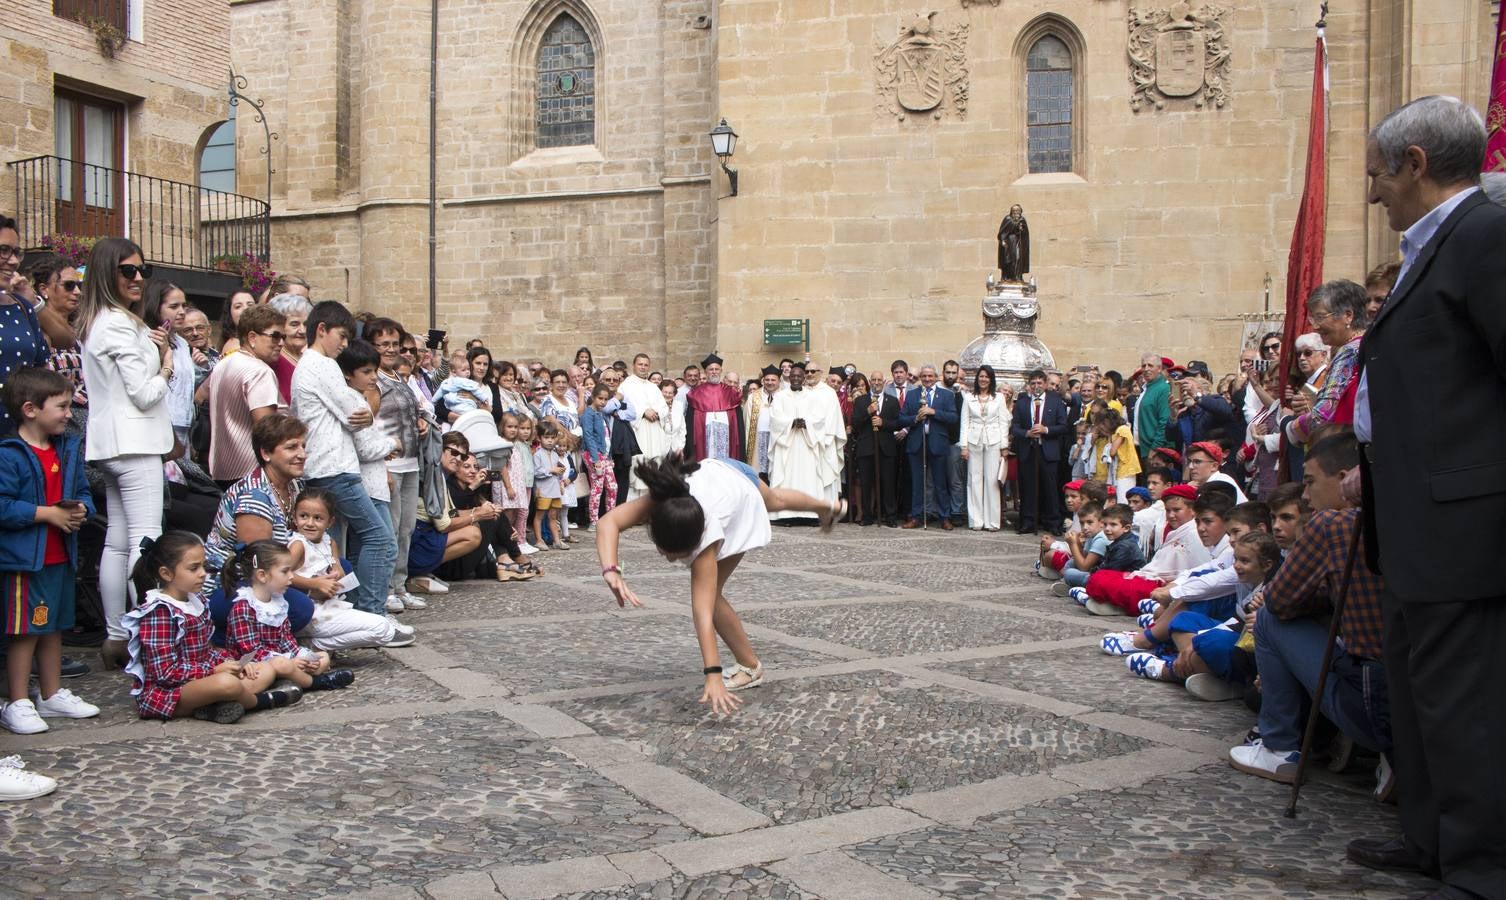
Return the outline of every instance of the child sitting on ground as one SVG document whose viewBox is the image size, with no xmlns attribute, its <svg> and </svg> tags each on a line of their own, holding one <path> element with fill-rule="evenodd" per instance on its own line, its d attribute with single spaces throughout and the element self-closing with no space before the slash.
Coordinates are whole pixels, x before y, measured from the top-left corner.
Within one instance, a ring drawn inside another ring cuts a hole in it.
<svg viewBox="0 0 1506 900">
<path fill-rule="evenodd" d="M 84 455 L 79 438 L 65 434 L 75 387 L 66 377 L 43 368 L 21 368 L 12 373 L 4 387 L 5 405 L 18 432 L 0 442 L 0 587 L 0 610 L 4 616 L 3 634 L 8 636 L 7 672 L 10 702 L 0 709 L 0 725 L 17 734 L 47 732 L 46 718 L 89 718 L 101 711 L 61 686 L 62 634 L 73 628 L 78 547 L 77 533 L 94 511 L 92 496 L 84 472 Z M 39 682 L 35 689 L 28 686 L 34 664 Z"/>
<path fill-rule="evenodd" d="M 225 584 L 240 584 L 227 617 L 226 632 L 226 650 L 243 664 L 264 663 L 280 678 L 291 682 L 303 690 L 330 690 L 344 688 L 354 681 L 356 675 L 349 669 L 331 670 L 329 653 L 300 647 L 288 621 L 288 604 L 284 595 L 293 580 L 293 556 L 287 548 L 271 539 L 253 541 L 228 561 L 222 571 Z"/>
<path fill-rule="evenodd" d="M 1167 532 L 1165 510 L 1163 496 L 1165 490 L 1179 483 L 1180 479 L 1172 469 L 1160 468 L 1151 471 L 1147 477 L 1147 485 L 1146 490 L 1151 501 L 1147 508 L 1136 513 L 1134 523 L 1134 530 L 1141 543 L 1142 551 L 1147 558 L 1152 557 L 1159 548 Z"/>
<path fill-rule="evenodd" d="M 1130 673 L 1152 680 L 1186 682 L 1189 693 L 1200 699 L 1217 702 L 1234 699 L 1244 695 L 1243 685 L 1248 674 L 1238 663 L 1235 648 L 1241 637 L 1241 630 L 1252 633 L 1255 615 L 1263 603 L 1259 589 L 1280 566 L 1280 550 L 1273 537 L 1265 532 L 1249 532 L 1235 545 L 1233 570 L 1237 573 L 1240 598 L 1236 615 L 1220 620 L 1193 611 L 1180 611 L 1160 619 L 1152 630 L 1160 643 L 1156 650 L 1135 652 L 1125 658 Z"/>
<path fill-rule="evenodd" d="M 1072 513 L 1071 520 L 1065 524 L 1065 536 L 1081 532 L 1082 528 L 1079 515 L 1081 505 L 1090 502 L 1096 503 L 1101 507 L 1107 505 L 1108 495 L 1106 486 L 1101 482 L 1090 480 L 1073 480 L 1064 485 L 1067 512 Z M 1048 534 L 1041 537 L 1041 559 L 1035 566 L 1035 570 L 1040 576 L 1049 580 L 1060 580 L 1062 572 L 1071 560 L 1070 548 L 1064 539 L 1058 539 Z"/>
<path fill-rule="evenodd" d="M 1129 506 L 1122 504 L 1112 504 L 1105 509 L 1102 520 L 1103 534 L 1109 543 L 1099 568 L 1108 571 L 1130 572 L 1141 568 L 1146 561 L 1132 528 L 1133 515 Z"/>
<path fill-rule="evenodd" d="M 1163 492 L 1167 521 L 1167 534 L 1160 548 L 1147 565 L 1132 573 L 1113 572 L 1101 570 L 1092 574 L 1085 588 L 1072 588 L 1068 595 L 1096 615 L 1137 615 L 1139 601 L 1149 596 L 1151 591 L 1174 578 L 1182 572 L 1209 561 L 1212 556 L 1199 538 L 1192 506 L 1196 499 L 1196 491 L 1188 485 L 1176 485 Z"/>
<path fill-rule="evenodd" d="M 1237 601 L 1238 580 L 1233 570 L 1233 553 L 1229 541 L 1257 527 L 1246 523 L 1253 520 L 1259 525 L 1264 510 L 1255 510 L 1256 515 L 1241 515 L 1238 522 L 1233 521 L 1232 501 L 1226 495 L 1204 493 L 1193 505 L 1199 540 L 1219 554 L 1205 565 L 1180 573 L 1168 583 L 1157 588 L 1140 605 L 1141 615 L 1138 621 L 1143 630 L 1104 635 L 1099 646 L 1108 655 L 1125 655 L 1141 650 L 1155 650 L 1167 643 L 1164 625 L 1180 612 L 1189 611 L 1220 621 L 1234 614 Z"/>
<path fill-rule="evenodd" d="M 1052 591 L 1058 596 L 1066 597 L 1069 589 L 1085 585 L 1091 572 L 1098 568 L 1107 552 L 1108 539 L 1102 532 L 1102 506 L 1094 502 L 1085 502 L 1078 508 L 1078 516 L 1082 531 L 1068 533 L 1066 537 L 1069 558 L 1062 570 L 1062 579 L 1053 584 Z"/>
<path fill-rule="evenodd" d="M 415 641 L 413 628 L 397 623 L 393 617 L 373 614 L 356 609 L 340 591 L 340 583 L 346 574 L 337 548 L 328 531 L 334 516 L 334 499 L 332 494 L 320 488 L 308 487 L 296 498 L 294 506 L 294 530 L 288 547 L 297 579 L 314 600 L 314 613 L 309 623 L 299 634 L 308 639 L 316 650 L 335 652 L 344 650 L 375 647 L 396 648 L 412 645 Z"/>
<path fill-rule="evenodd" d="M 277 677 L 271 666 L 259 663 L 242 664 L 211 643 L 213 624 L 201 591 L 206 579 L 204 544 L 197 536 L 185 531 L 168 531 L 156 540 L 144 539 L 140 556 L 131 578 L 142 604 L 123 615 L 121 622 L 127 632 L 129 660 L 125 671 L 135 680 L 131 693 L 136 699 L 140 718 L 169 719 L 191 714 L 196 718 L 228 724 L 239 720 L 245 711 L 278 708 L 297 702 L 301 694 L 269 689 Z"/>
<path fill-rule="evenodd" d="M 1153 501 L 1148 488 L 1136 486 L 1128 490 L 1122 502 L 1130 508 L 1132 515 L 1150 507 Z"/>
</svg>

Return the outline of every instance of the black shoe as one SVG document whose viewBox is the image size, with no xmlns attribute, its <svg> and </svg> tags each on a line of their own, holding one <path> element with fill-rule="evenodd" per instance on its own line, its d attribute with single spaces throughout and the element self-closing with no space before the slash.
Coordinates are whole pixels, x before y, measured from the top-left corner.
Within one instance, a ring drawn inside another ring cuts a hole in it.
<svg viewBox="0 0 1506 900">
<path fill-rule="evenodd" d="M 1020 535 L 1034 534 L 1037 533 L 1037 529 L 1032 525 L 1023 525 L 1016 529 L 1016 533 Z"/>
<path fill-rule="evenodd" d="M 899 527 L 898 520 L 891 519 L 884 522 L 884 527 L 893 529 Z"/>
<path fill-rule="evenodd" d="M 310 690 L 316 691 L 341 689 L 350 685 L 356 679 L 353 671 L 349 669 L 336 669 L 319 675 L 313 676 Z"/>
<path fill-rule="evenodd" d="M 223 701 L 200 708 L 194 711 L 192 715 L 196 719 L 215 722 L 221 724 L 229 724 L 239 721 L 244 714 L 245 708 L 237 701 Z"/>
<path fill-rule="evenodd" d="M 1417 872 L 1424 872 L 1423 863 L 1416 853 L 1407 846 L 1403 838 L 1359 838 L 1349 841 L 1346 850 L 1346 857 L 1351 861 L 1366 867 L 1379 870 Z"/>
<path fill-rule="evenodd" d="M 262 710 L 280 708 L 294 704 L 301 700 L 302 692 L 300 688 L 295 695 L 294 691 L 283 689 L 264 690 L 256 694 L 256 710 Z"/>
</svg>

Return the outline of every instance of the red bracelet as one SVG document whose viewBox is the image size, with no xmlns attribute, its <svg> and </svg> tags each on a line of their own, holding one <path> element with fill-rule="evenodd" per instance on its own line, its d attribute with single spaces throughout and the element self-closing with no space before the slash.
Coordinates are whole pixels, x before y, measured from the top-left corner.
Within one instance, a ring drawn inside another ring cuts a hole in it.
<svg viewBox="0 0 1506 900">
<path fill-rule="evenodd" d="M 610 565 L 602 569 L 602 576 L 604 577 L 611 573 L 621 574 L 621 569 L 616 565 Z"/>
</svg>

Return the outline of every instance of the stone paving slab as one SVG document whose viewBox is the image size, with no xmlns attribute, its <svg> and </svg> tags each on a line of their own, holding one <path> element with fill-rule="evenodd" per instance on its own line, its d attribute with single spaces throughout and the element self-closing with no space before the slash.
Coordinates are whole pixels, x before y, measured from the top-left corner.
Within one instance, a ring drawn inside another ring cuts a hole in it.
<svg viewBox="0 0 1506 900">
<path fill-rule="evenodd" d="M 988 683 L 1000 685 L 1157 722 L 1182 730 L 1221 737 L 1244 731 L 1254 725 L 1255 715 L 1238 701 L 1212 703 L 1196 700 L 1179 685 L 1148 681 L 1129 674 L 1122 658 L 1105 656 L 1097 647 L 1096 637 L 1089 637 L 1081 649 L 958 662 L 932 668 Z"/>
<path fill-rule="evenodd" d="M 819 638 L 889 656 L 896 656 L 954 650 L 964 647 L 1056 640 L 1091 635 L 1090 627 L 978 609 L 957 604 L 930 602 L 910 602 L 787 609 L 760 609 L 746 613 L 745 620 L 794 635 Z"/>
<path fill-rule="evenodd" d="M 1031 774 L 1063 762 L 1123 754 L 1148 746 L 1148 742 L 1024 708 L 965 696 L 884 671 L 777 682 L 742 694 L 746 704 L 732 717 L 719 721 L 703 711 L 693 686 L 679 690 L 565 702 L 558 707 L 598 732 L 640 743 L 656 762 L 674 768 L 779 822 L 792 822 L 889 803 L 896 797 L 1014 774 Z"/>
<path fill-rule="evenodd" d="M 154 896 L 339 893 L 386 885 L 418 885 L 456 870 L 508 862 L 520 864 L 639 849 L 694 837 L 672 817 L 645 805 L 611 782 L 494 714 L 468 713 L 371 724 L 351 724 L 238 734 L 236 726 L 204 727 L 193 744 L 169 739 L 37 751 L 28 755 L 31 766 L 60 776 L 65 786 L 53 795 L 22 805 L 8 805 L 0 821 L 0 845 L 26 849 L 24 863 L 13 859 L 6 876 L 7 886 L 54 896 L 61 892 L 113 895 L 137 891 Z"/>
<path fill-rule="evenodd" d="M 430 605 L 426 609 L 405 611 L 398 617 L 401 622 L 420 630 L 419 641 L 425 641 L 421 630 L 426 623 L 451 621 L 526 618 L 575 613 L 607 612 L 618 608 L 598 577 L 595 586 L 584 586 L 578 579 L 550 572 L 543 577 L 524 582 L 497 583 L 475 582 L 453 584 L 451 592 L 443 595 L 426 595 L 423 599 Z"/>
<path fill-rule="evenodd" d="M 801 891 L 788 880 L 755 865 L 727 872 L 693 878 L 682 875 L 659 881 L 634 884 L 615 889 L 558 895 L 559 900 L 725 900 L 821 900 L 817 895 Z"/>
<path fill-rule="evenodd" d="M 878 563 L 861 566 L 828 567 L 822 572 L 892 586 L 902 586 L 912 591 L 941 593 L 977 591 L 1020 583 L 1008 569 L 994 565 L 971 563 L 949 558 L 917 559 L 911 561 Z"/>
<path fill-rule="evenodd" d="M 458 666 L 497 677 L 503 685 L 521 694 L 648 680 L 682 678 L 692 687 L 700 681 L 701 658 L 687 607 L 684 615 L 628 611 L 606 618 L 567 623 L 507 624 L 445 633 L 445 651 Z M 772 667 L 795 668 L 831 662 L 836 658 L 767 641 L 759 641 L 759 653 Z M 730 665 L 733 660 L 723 647 L 724 663 Z"/>
<path fill-rule="evenodd" d="M 845 579 L 823 577 L 819 574 L 796 571 L 766 569 L 760 564 L 737 570 L 727 584 L 726 593 L 729 601 L 735 606 L 743 602 L 765 603 L 792 600 L 831 599 L 862 596 L 893 596 L 904 590 L 874 579 L 843 572 Z M 627 577 L 629 586 L 641 598 L 682 604 L 688 613 L 690 607 L 688 571 Z M 758 559 L 750 555 L 749 560 L 758 563 Z"/>
<path fill-rule="evenodd" d="M 1306 786 L 1298 819 L 1283 819 L 1289 787 L 1235 773 L 1224 764 L 1212 764 L 1193 772 L 1161 777 L 1137 787 L 1073 794 L 1033 807 L 1006 812 L 965 827 L 941 826 L 845 847 L 852 856 L 892 876 L 952 898 L 1035 897 L 1213 898 L 1398 897 L 1430 889 L 1425 880 L 1368 870 L 1343 861 L 1344 846 L 1353 836 L 1395 833 L 1395 810 L 1375 803 L 1362 793 L 1318 782 Z"/>
</svg>

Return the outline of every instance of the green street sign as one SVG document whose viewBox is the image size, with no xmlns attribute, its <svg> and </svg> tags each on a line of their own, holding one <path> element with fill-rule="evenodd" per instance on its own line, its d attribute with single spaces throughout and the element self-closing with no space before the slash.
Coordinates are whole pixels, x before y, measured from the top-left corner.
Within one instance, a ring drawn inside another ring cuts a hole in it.
<svg viewBox="0 0 1506 900">
<path fill-rule="evenodd" d="M 770 346 L 796 346 L 805 345 L 808 350 L 809 330 L 809 319 L 767 319 L 763 321 L 764 331 L 763 344 Z"/>
</svg>

